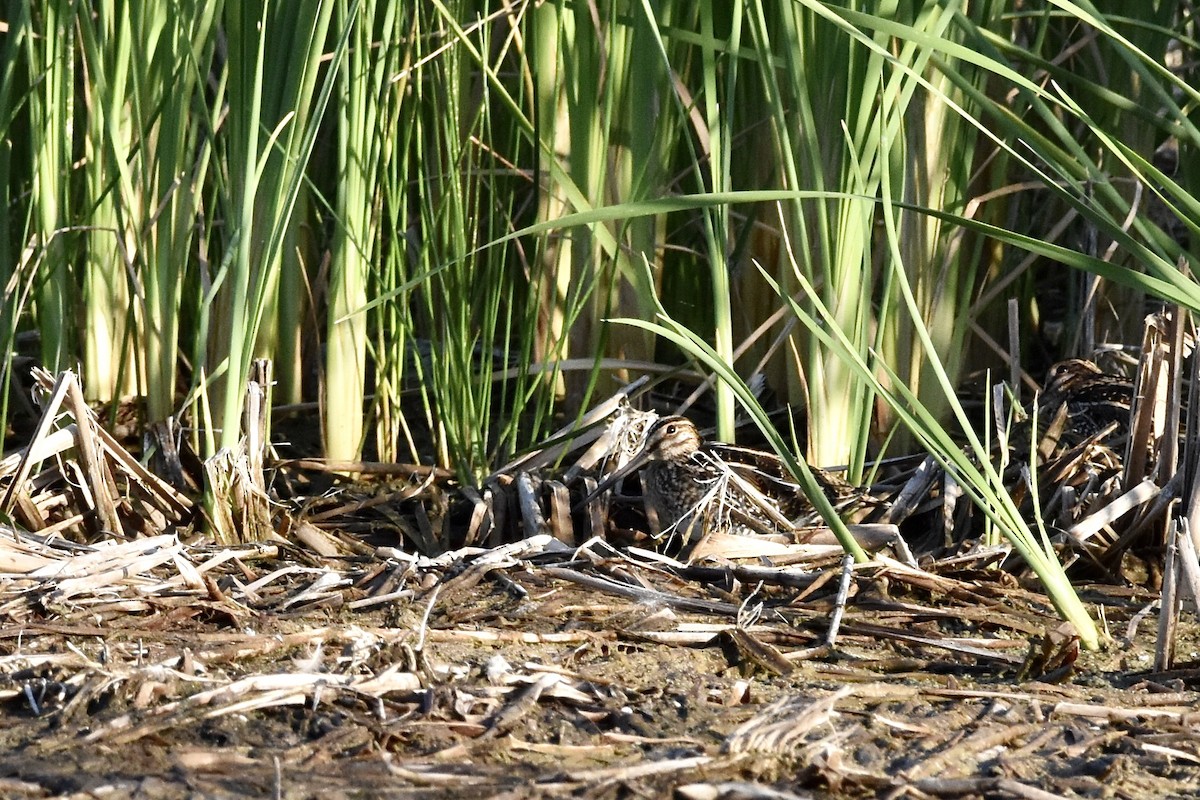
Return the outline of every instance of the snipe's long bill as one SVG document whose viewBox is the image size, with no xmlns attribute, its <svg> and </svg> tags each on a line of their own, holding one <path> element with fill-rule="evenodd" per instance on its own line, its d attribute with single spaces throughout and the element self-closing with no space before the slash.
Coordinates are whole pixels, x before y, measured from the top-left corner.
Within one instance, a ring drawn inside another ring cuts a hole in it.
<svg viewBox="0 0 1200 800">
<path fill-rule="evenodd" d="M 582 503 L 587 503 L 644 466 L 645 503 L 656 512 L 662 534 L 677 533 L 686 541 L 699 533 L 714 531 L 740 533 L 778 533 L 819 522 L 819 515 L 799 485 L 792 480 L 781 460 L 772 454 L 731 445 L 705 442 L 693 423 L 683 416 L 667 416 L 656 421 L 647 431 L 643 448 L 625 465 L 604 479 Z M 832 504 L 841 511 L 870 498 L 863 491 L 824 471 L 812 470 Z"/>
</svg>

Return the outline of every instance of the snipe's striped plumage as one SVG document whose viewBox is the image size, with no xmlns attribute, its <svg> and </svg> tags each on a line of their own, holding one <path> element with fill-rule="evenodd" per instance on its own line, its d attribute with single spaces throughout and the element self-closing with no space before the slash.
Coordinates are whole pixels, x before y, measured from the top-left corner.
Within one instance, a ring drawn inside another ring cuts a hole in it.
<svg viewBox="0 0 1200 800">
<path fill-rule="evenodd" d="M 680 535 L 686 541 L 702 531 L 776 533 L 815 523 L 820 517 L 800 486 L 793 481 L 781 460 L 772 454 L 732 445 L 706 442 L 691 421 L 681 416 L 666 416 L 655 421 L 646 432 L 644 445 L 628 463 L 602 481 L 588 499 L 601 493 L 644 466 L 645 503 L 656 512 L 661 533 Z M 812 469 L 815 478 L 836 509 L 847 512 L 854 505 L 872 503 L 864 491 L 822 470 Z"/>
<path fill-rule="evenodd" d="M 1119 440 L 1128 432 L 1134 389 L 1132 381 L 1122 376 L 1105 373 L 1094 362 L 1075 358 L 1053 364 L 1047 375 L 1046 385 L 1039 402 L 1041 418 L 1048 420 L 1062 407 L 1066 411 L 1066 440 L 1074 444 L 1094 435 L 1111 425 L 1117 425 L 1112 440 Z"/>
</svg>

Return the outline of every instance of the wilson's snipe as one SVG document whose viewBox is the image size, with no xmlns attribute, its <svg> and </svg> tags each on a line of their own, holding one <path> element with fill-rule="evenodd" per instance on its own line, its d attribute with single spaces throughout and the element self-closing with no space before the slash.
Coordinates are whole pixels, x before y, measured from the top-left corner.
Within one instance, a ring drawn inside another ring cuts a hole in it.
<svg viewBox="0 0 1200 800">
<path fill-rule="evenodd" d="M 1067 416 L 1066 438 L 1073 442 L 1081 441 L 1114 423 L 1118 426 L 1114 438 L 1122 437 L 1128 430 L 1133 393 L 1133 382 L 1121 376 L 1106 373 L 1090 361 L 1076 358 L 1056 363 L 1047 374 L 1046 385 L 1039 401 L 1039 412 L 1047 421 L 1064 405 Z"/>
<path fill-rule="evenodd" d="M 647 431 L 643 447 L 627 464 L 607 477 L 589 496 L 589 500 L 645 465 L 645 502 L 656 512 L 662 533 L 677 533 L 687 541 L 699 530 L 735 532 L 775 533 L 818 522 L 819 516 L 799 485 L 792 481 L 784 464 L 775 455 L 731 445 L 705 442 L 692 422 L 683 416 L 666 416 L 653 423 Z M 825 471 L 811 470 L 827 496 L 839 511 L 875 503 L 864 491 Z"/>
</svg>

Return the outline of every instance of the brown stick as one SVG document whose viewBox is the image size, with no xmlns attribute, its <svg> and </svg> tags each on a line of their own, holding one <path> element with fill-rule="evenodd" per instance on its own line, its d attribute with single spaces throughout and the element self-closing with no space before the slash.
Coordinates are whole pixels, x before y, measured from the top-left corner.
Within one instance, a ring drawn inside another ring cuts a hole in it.
<svg viewBox="0 0 1200 800">
<path fill-rule="evenodd" d="M 123 537 L 124 531 L 116 509 L 113 493 L 110 489 L 113 484 L 112 478 L 100 456 L 100 448 L 95 434 L 92 418 L 77 379 L 72 372 L 66 370 L 65 375 L 69 403 L 77 424 L 77 448 L 83 473 L 90 487 L 100 522 L 104 530 Z"/>
</svg>

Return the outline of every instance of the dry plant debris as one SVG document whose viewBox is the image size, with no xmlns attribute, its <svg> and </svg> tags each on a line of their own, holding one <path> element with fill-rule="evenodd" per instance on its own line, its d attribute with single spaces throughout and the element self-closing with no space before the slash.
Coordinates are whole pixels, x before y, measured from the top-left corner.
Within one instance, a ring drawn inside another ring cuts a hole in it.
<svg viewBox="0 0 1200 800">
<path fill-rule="evenodd" d="M 882 555 L 864 567 L 685 564 L 658 553 L 616 550 L 601 543 L 573 550 L 547 534 L 496 548 L 466 548 L 429 559 L 384 546 L 370 556 L 319 557 L 284 543 L 228 548 L 183 543 L 173 536 L 82 544 L 0 532 L 0 696 L 7 713 L 0 791 L 10 797 L 105 791 L 106 796 L 212 796 L 278 791 L 279 796 L 523 796 L 661 794 L 676 788 L 685 797 L 804 796 L 814 790 L 838 796 L 1183 796 L 1200 790 L 1200 669 L 1183 667 L 1157 675 L 1148 669 L 1153 631 L 1135 618 L 1154 598 L 1124 589 L 1094 598 L 1128 639 L 1106 654 L 1080 654 L 1042 597 L 971 565 L 921 570 Z"/>
</svg>

